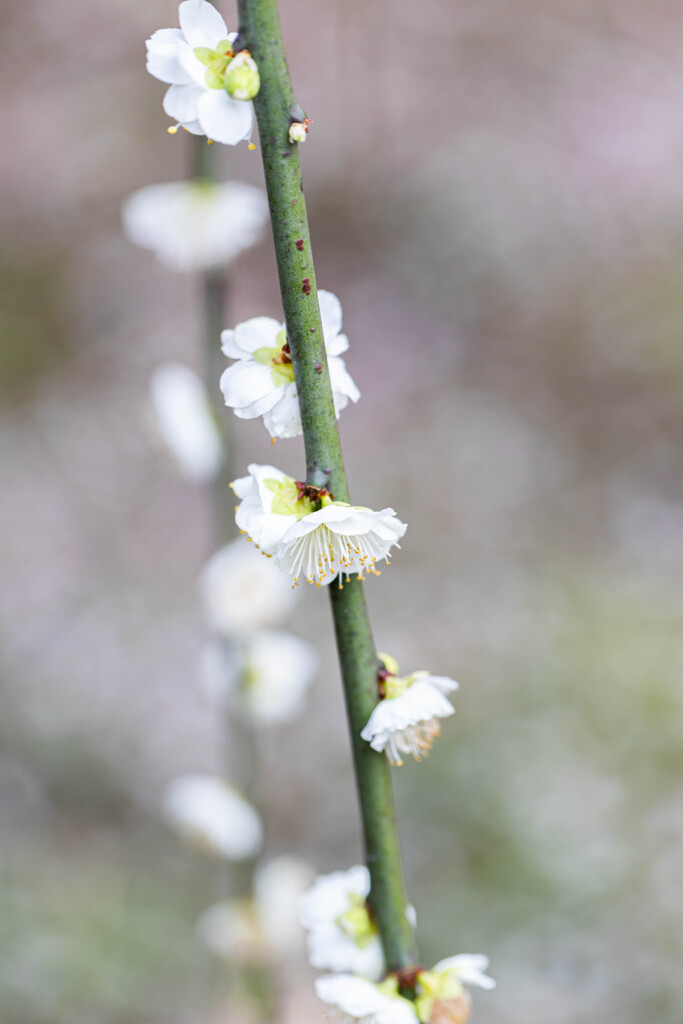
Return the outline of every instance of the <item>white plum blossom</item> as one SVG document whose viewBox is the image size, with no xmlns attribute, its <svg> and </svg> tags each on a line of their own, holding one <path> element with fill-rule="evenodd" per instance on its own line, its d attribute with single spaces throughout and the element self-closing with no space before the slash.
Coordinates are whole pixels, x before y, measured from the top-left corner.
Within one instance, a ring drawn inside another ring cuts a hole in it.
<svg viewBox="0 0 683 1024">
<path fill-rule="evenodd" d="M 302 578 L 319 586 L 328 584 L 344 575 L 357 574 L 361 580 L 368 574 L 381 575 L 376 563 L 383 560 L 387 562 L 390 550 L 405 533 L 407 526 L 400 521 L 391 507 L 378 511 L 332 501 L 291 525 L 281 539 L 276 552 L 277 564 L 292 576 L 295 585 Z"/>
<path fill-rule="evenodd" d="M 223 354 L 237 361 L 224 371 L 220 383 L 227 406 L 231 407 L 238 418 L 249 419 L 262 416 L 265 427 L 273 438 L 290 438 L 302 434 L 302 428 L 294 373 L 285 326 L 270 317 L 256 317 L 237 325 L 234 330 L 223 330 L 221 337 Z M 350 401 L 358 402 L 360 393 L 348 372 L 341 354 L 348 349 L 348 338 L 341 333 L 342 313 L 340 301 L 332 293 L 322 290 L 318 294 L 323 331 L 335 410 L 337 417 Z"/>
<path fill-rule="evenodd" d="M 261 821 L 257 811 L 240 794 L 221 779 L 210 775 L 192 774 L 176 778 L 167 788 L 164 796 L 163 809 L 167 821 L 190 844 L 214 855 L 237 861 L 249 859 L 257 854 L 262 844 L 263 832 Z"/>
<path fill-rule="evenodd" d="M 379 674 L 384 695 L 372 713 L 360 736 L 378 751 L 386 751 L 390 763 L 400 766 L 403 762 L 401 754 L 410 754 L 418 761 L 429 753 L 434 741 L 440 734 L 439 719 L 455 714 L 453 706 L 445 695 L 458 689 L 458 683 L 447 677 L 431 675 L 428 671 L 418 671 L 403 677 L 398 677 L 398 664 L 391 656 L 379 654 L 386 668 Z"/>
<path fill-rule="evenodd" d="M 310 645 L 291 633 L 277 630 L 263 630 L 244 638 L 241 644 L 231 646 L 230 650 L 219 640 L 212 641 L 204 649 L 202 661 L 203 689 L 209 703 L 218 709 L 235 708 L 260 725 L 266 726 L 292 720 L 302 710 L 306 693 L 317 671 L 318 659 Z"/>
<path fill-rule="evenodd" d="M 344 575 L 357 574 L 361 578 L 370 573 L 378 575 L 377 562 L 388 559 L 389 550 L 399 541 L 407 528 L 390 508 L 378 511 L 334 501 L 327 491 L 300 483 L 272 466 L 252 464 L 248 467 L 249 475 L 233 482 L 233 489 L 241 501 L 236 510 L 236 523 L 267 556 L 275 555 L 278 566 L 292 576 L 294 586 L 302 579 L 321 587 Z"/>
<path fill-rule="evenodd" d="M 158 183 L 144 187 L 127 196 L 122 208 L 122 216 L 125 233 L 131 242 L 154 253 L 159 261 L 169 268 L 179 271 L 205 270 L 227 266 L 242 252 L 258 243 L 268 220 L 268 204 L 263 190 L 238 182 L 213 182 L 199 179 L 194 181 Z"/>
<path fill-rule="evenodd" d="M 147 70 L 156 78 L 169 85 L 163 103 L 165 112 L 189 132 L 232 146 L 250 137 L 253 123 L 253 103 L 232 97 L 228 90 L 235 91 L 229 79 L 231 62 L 234 56 L 232 48 L 237 33 L 230 34 L 221 15 L 213 5 L 205 0 L 184 0 L 179 6 L 179 28 L 160 29 L 147 40 Z"/>
<path fill-rule="evenodd" d="M 308 932 L 307 943 L 311 966 L 336 972 L 349 972 L 374 981 L 378 980 L 384 972 L 384 957 L 377 927 L 367 905 L 367 900 L 370 890 L 370 876 L 367 867 L 359 865 L 345 871 L 338 871 L 317 877 L 311 889 L 302 895 L 299 901 L 299 919 Z M 415 924 L 414 907 L 408 907 L 406 914 L 411 923 Z"/>
<path fill-rule="evenodd" d="M 315 980 L 316 993 L 321 1000 L 334 1008 L 333 1020 L 338 1024 L 418 1024 L 418 1018 L 413 1005 L 410 1001 L 399 995 L 397 978 L 391 976 L 379 985 L 347 973 L 328 975 Z"/>
<path fill-rule="evenodd" d="M 266 627 L 280 624 L 290 611 L 296 599 L 286 580 L 273 563 L 262 557 L 238 538 L 219 549 L 207 562 L 200 576 L 199 588 L 207 624 L 211 630 L 225 636 L 244 635 Z"/>
<path fill-rule="evenodd" d="M 223 462 L 224 454 L 222 441 L 212 414 L 208 396 L 202 381 L 191 369 L 179 363 L 168 362 L 159 366 L 153 374 L 150 385 L 150 394 L 158 432 L 186 478 L 193 481 L 206 482 L 215 478 Z"/>
<path fill-rule="evenodd" d="M 415 1009 L 421 1024 L 465 1024 L 469 1018 L 471 1009 L 471 998 L 462 985 L 475 985 L 485 989 L 495 988 L 496 981 L 484 973 L 490 963 L 487 956 L 480 954 L 462 954 L 442 960 L 430 970 L 422 970 L 417 974 L 415 984 Z"/>
<path fill-rule="evenodd" d="M 299 955 L 302 948 L 303 932 L 297 918 L 296 907 L 298 899 L 311 880 L 312 871 L 309 865 L 295 857 L 281 856 L 258 866 L 255 874 L 253 899 L 230 900 L 215 904 L 202 914 L 196 927 L 201 942 L 215 955 L 229 962 L 251 962 L 262 963 L 267 958 L 290 959 Z"/>
<path fill-rule="evenodd" d="M 231 485 L 240 502 L 236 509 L 235 518 L 237 525 L 264 554 L 272 557 L 276 551 L 280 540 L 289 527 L 297 521 L 297 517 L 313 510 L 314 505 L 301 495 L 295 481 L 278 469 L 270 465 L 249 464 L 248 476 L 237 479 Z"/>
</svg>

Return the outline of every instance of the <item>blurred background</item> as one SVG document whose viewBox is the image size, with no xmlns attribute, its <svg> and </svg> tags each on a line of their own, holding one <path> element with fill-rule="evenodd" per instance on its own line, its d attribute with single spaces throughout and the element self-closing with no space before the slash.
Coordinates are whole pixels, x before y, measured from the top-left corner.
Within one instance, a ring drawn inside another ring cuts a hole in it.
<svg viewBox="0 0 683 1024">
<path fill-rule="evenodd" d="M 364 397 L 341 416 L 342 436 L 354 497 L 373 508 L 392 504 L 410 527 L 398 558 L 367 590 L 378 646 L 396 655 L 405 671 L 423 667 L 458 678 L 457 711 L 428 762 L 394 771 L 410 895 L 417 907 L 422 962 L 461 952 L 487 952 L 500 987 L 475 997 L 475 1019 L 490 1024 L 574 1024 L 586 1020 L 678 1024 L 683 1017 L 683 592 L 683 246 L 683 8 L 675 1 L 425 0 L 287 0 L 283 25 L 297 97 L 314 121 L 302 158 L 319 284 L 340 296 L 351 347 L 346 362 Z M 24 2 L 0 7 L 3 137 L 0 270 L 2 499 L 0 515 L 0 1018 L 8 1024 L 236 1024 L 221 1003 L 221 970 L 194 938 L 196 916 L 221 892 L 221 869 L 181 846 L 160 817 L 162 789 L 178 773 L 219 769 L 220 727 L 197 690 L 197 658 L 204 636 L 195 580 L 212 544 L 208 495 L 182 480 L 149 429 L 148 379 L 162 358 L 201 367 L 200 284 L 194 275 L 174 275 L 122 237 L 119 204 L 135 188 L 187 174 L 191 139 L 167 136 L 161 85 L 144 70 L 144 40 L 156 28 L 177 25 L 176 2 Z M 306 592 L 290 626 L 318 647 L 324 665 L 302 718 L 269 734 L 262 750 L 270 851 L 302 855 L 319 871 L 346 867 L 360 859 L 357 811 L 327 601 Z M 232 320 L 281 313 L 274 258 L 268 241 L 242 258 L 231 277 Z M 234 464 L 272 461 L 296 476 L 304 465 L 300 441 L 270 443 L 260 423 L 234 421 Z M 310 1024 L 322 1016 L 303 965 L 289 977 L 282 1021 Z M 226 175 L 261 185 L 260 154 L 243 146 L 221 152 Z"/>
</svg>

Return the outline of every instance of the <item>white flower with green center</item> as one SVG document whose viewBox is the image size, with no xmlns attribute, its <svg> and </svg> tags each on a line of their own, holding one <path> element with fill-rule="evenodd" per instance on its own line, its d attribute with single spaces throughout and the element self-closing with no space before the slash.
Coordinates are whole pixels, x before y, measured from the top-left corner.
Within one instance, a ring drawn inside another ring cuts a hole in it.
<svg viewBox="0 0 683 1024">
<path fill-rule="evenodd" d="M 248 468 L 248 476 L 235 480 L 231 485 L 236 496 L 241 499 L 235 513 L 236 524 L 265 555 L 272 556 L 277 551 L 280 540 L 291 525 L 304 516 L 314 511 L 315 505 L 307 498 L 294 480 L 273 466 L 250 464 Z"/>
<path fill-rule="evenodd" d="M 147 40 L 147 70 L 155 77 L 170 86 L 165 95 L 163 104 L 165 112 L 188 131 L 225 144 L 233 145 L 250 137 L 253 124 L 253 104 L 249 101 L 258 91 L 258 70 L 249 55 L 243 51 L 235 68 L 231 70 L 232 59 L 237 60 L 231 48 L 237 33 L 229 34 L 223 18 L 213 5 L 205 0 L 184 0 L 179 6 L 180 29 L 160 29 Z"/>
<path fill-rule="evenodd" d="M 469 995 L 463 987 L 465 985 L 475 985 L 487 990 L 495 987 L 496 982 L 485 973 L 489 963 L 489 958 L 481 954 L 462 954 L 445 959 L 436 964 L 431 970 L 422 970 L 417 975 L 415 985 L 415 1008 L 421 1024 L 464 1024 L 469 1019 L 471 1004 Z"/>
<path fill-rule="evenodd" d="M 208 628 L 223 636 L 242 636 L 269 626 L 279 625 L 292 609 L 296 599 L 287 581 L 273 563 L 263 558 L 239 538 L 217 550 L 207 562 L 199 578 L 199 589 Z"/>
<path fill-rule="evenodd" d="M 202 661 L 202 684 L 208 702 L 217 709 L 236 708 L 259 725 L 266 726 L 292 720 L 301 712 L 307 691 L 317 671 L 318 659 L 311 646 L 291 633 L 275 630 L 264 630 L 251 635 L 229 652 L 221 641 L 214 641 L 204 649 Z"/>
<path fill-rule="evenodd" d="M 221 336 L 224 355 L 237 361 L 224 371 L 220 383 L 227 406 L 231 407 L 239 418 L 248 419 L 262 416 L 266 428 L 273 438 L 288 438 L 301 435 L 302 429 L 293 367 L 284 325 L 269 317 L 256 317 L 237 325 L 234 330 L 225 330 Z M 360 393 L 348 372 L 341 354 L 348 349 L 348 339 L 342 332 L 342 306 L 334 294 L 321 289 L 318 296 L 336 417 L 350 401 L 358 402 Z"/>
<path fill-rule="evenodd" d="M 202 482 L 213 480 L 219 472 L 224 457 L 223 446 L 203 383 L 193 371 L 179 363 L 167 362 L 158 367 L 152 377 L 150 391 L 157 429 L 167 447 L 174 457 L 184 476 L 190 480 Z"/>
<path fill-rule="evenodd" d="M 391 976 L 379 984 L 374 984 L 369 981 L 351 974 L 333 974 L 316 979 L 314 984 L 318 997 L 335 1010 L 329 1017 L 337 1024 L 418 1024 L 418 1019 L 412 1002 L 399 995 L 397 978 Z"/>
<path fill-rule="evenodd" d="M 231 860 L 241 861 L 254 857 L 260 850 L 263 838 L 262 824 L 257 811 L 235 790 L 221 779 L 208 775 L 194 774 L 178 777 L 167 787 L 164 797 L 163 808 L 166 819 L 188 843 L 205 852 Z"/>
<path fill-rule="evenodd" d="M 367 903 L 370 887 L 370 875 L 366 866 L 356 866 L 346 871 L 338 871 L 318 877 L 311 889 L 299 899 L 299 919 L 308 932 L 307 941 L 311 966 L 338 972 L 350 972 L 372 980 L 378 980 L 384 972 L 384 958 L 377 928 Z M 408 907 L 407 916 L 414 926 L 415 920 L 414 908 Z"/>
<path fill-rule="evenodd" d="M 169 268 L 179 271 L 203 270 L 227 266 L 242 252 L 258 243 L 268 221 L 268 204 L 263 190 L 238 182 L 217 183 L 197 180 L 149 185 L 131 194 L 123 203 L 122 214 L 125 233 L 131 242 L 154 253 L 159 261 Z"/>
<path fill-rule="evenodd" d="M 276 555 L 277 564 L 292 576 L 295 586 L 302 578 L 321 587 L 344 575 L 357 574 L 361 578 L 370 573 L 378 575 L 377 563 L 387 559 L 390 549 L 397 544 L 407 528 L 390 507 L 379 512 L 334 501 L 327 492 L 295 481 L 274 467 L 253 464 L 248 467 L 250 476 L 235 480 L 232 486 L 241 503 L 236 509 L 236 523 L 267 556 Z"/>
<path fill-rule="evenodd" d="M 391 655 L 379 654 L 385 667 L 379 677 L 383 698 L 372 713 L 360 736 L 378 751 L 386 751 L 390 764 L 399 765 L 403 764 L 402 754 L 411 754 L 417 762 L 429 753 L 434 741 L 441 734 L 439 719 L 453 715 L 455 710 L 445 695 L 458 689 L 460 684 L 447 677 L 435 676 L 426 671 L 418 671 L 403 677 L 398 676 L 398 663 Z"/>
</svg>

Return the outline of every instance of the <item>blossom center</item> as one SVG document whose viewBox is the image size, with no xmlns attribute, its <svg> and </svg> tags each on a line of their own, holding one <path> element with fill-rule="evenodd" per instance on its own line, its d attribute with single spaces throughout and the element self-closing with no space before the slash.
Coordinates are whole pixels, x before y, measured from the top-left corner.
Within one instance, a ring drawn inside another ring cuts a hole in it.
<svg viewBox="0 0 683 1024">
<path fill-rule="evenodd" d="M 376 929 L 364 899 L 356 894 L 349 894 L 349 909 L 342 914 L 336 919 L 336 923 L 343 932 L 349 938 L 361 949 L 367 947 L 376 935 Z"/>
<path fill-rule="evenodd" d="M 289 343 L 284 329 L 281 329 L 276 337 L 276 345 L 272 347 L 261 347 L 252 353 L 254 360 L 262 365 L 269 366 L 271 370 L 271 379 L 275 387 L 284 387 L 294 381 L 294 370 Z"/>
<path fill-rule="evenodd" d="M 432 1024 L 463 1024 L 468 1020 L 470 1013 L 470 1003 L 461 983 L 452 972 L 438 973 L 431 971 L 421 971 L 417 977 L 415 989 L 416 995 L 415 1008 L 420 1021 Z"/>
<path fill-rule="evenodd" d="M 306 494 L 301 492 L 300 488 L 292 478 L 287 476 L 280 480 L 272 478 L 264 480 L 264 486 L 274 494 L 269 511 L 274 514 L 285 515 L 295 515 L 298 521 L 316 510 L 316 506 Z"/>
<path fill-rule="evenodd" d="M 206 67 L 205 78 L 205 83 L 208 88 L 220 90 L 226 88 L 226 77 L 228 66 L 234 55 L 230 40 L 226 39 L 220 41 L 213 50 L 207 47 L 194 47 L 194 53 L 198 60 Z"/>
</svg>

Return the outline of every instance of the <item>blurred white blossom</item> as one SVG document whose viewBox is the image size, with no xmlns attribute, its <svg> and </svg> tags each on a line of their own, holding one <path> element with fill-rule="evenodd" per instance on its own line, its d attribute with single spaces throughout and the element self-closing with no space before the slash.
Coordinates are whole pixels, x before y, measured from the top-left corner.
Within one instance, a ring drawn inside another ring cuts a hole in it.
<svg viewBox="0 0 683 1024">
<path fill-rule="evenodd" d="M 317 656 L 309 644 L 289 632 L 274 630 L 263 630 L 249 636 L 234 650 L 226 650 L 226 645 L 219 640 L 215 640 L 206 645 L 202 657 L 202 682 L 205 695 L 209 703 L 218 708 L 235 707 L 262 726 L 291 720 L 301 711 L 306 693 L 316 673 L 318 662 Z"/>
<path fill-rule="evenodd" d="M 375 922 L 366 902 L 370 892 L 370 876 L 367 867 L 359 865 L 345 871 L 338 871 L 317 877 L 311 889 L 302 895 L 299 901 L 299 916 L 301 923 L 307 930 L 307 942 L 310 964 L 317 968 L 360 975 L 371 980 L 378 980 L 384 972 L 384 955 Z M 416 924 L 414 907 L 408 907 L 406 914 L 411 923 Z"/>
<path fill-rule="evenodd" d="M 263 190 L 238 182 L 215 182 L 195 180 L 148 185 L 131 194 L 124 202 L 122 209 L 123 226 L 129 240 L 140 247 L 151 250 L 160 262 L 173 270 L 188 271 L 228 266 L 241 252 L 259 243 L 268 220 L 268 204 Z"/>
<path fill-rule="evenodd" d="M 150 385 L 150 393 L 157 429 L 167 447 L 174 457 L 184 476 L 193 481 L 206 482 L 215 478 L 223 462 L 224 454 L 222 441 L 212 413 L 205 387 L 196 373 L 180 363 L 168 362 L 161 365 L 154 371 Z"/>
<path fill-rule="evenodd" d="M 238 861 L 252 858 L 259 852 L 262 842 L 263 832 L 260 818 L 256 810 L 240 794 L 221 779 L 208 775 L 194 774 L 179 777 L 169 784 L 164 795 L 163 808 L 165 816 L 171 826 L 192 845 L 215 855 Z"/>
<path fill-rule="evenodd" d="M 303 932 L 296 913 L 297 900 L 310 883 L 313 873 L 309 865 L 295 857 L 281 856 L 257 867 L 254 880 L 254 898 L 221 902 L 209 908 L 200 918 L 197 927 L 199 937 L 206 947 L 217 956 L 230 962 L 261 961 L 266 957 L 291 958 L 298 956 L 302 949 Z"/>
<path fill-rule="evenodd" d="M 233 145 L 251 136 L 253 121 L 253 103 L 229 96 L 227 78 L 234 53 L 232 47 L 236 34 L 229 34 L 223 18 L 216 8 L 206 0 L 184 0 L 179 6 L 180 29 L 160 29 L 147 40 L 147 70 L 156 78 L 170 85 L 163 100 L 164 111 L 188 131 L 225 144 Z"/>
<path fill-rule="evenodd" d="M 237 361 L 224 371 L 220 383 L 226 402 L 239 418 L 249 419 L 262 416 L 266 428 L 272 437 L 288 438 L 300 435 L 302 430 L 293 365 L 284 324 L 268 317 L 257 317 L 236 325 L 234 330 L 224 330 L 221 336 L 223 354 Z M 336 417 L 350 401 L 357 402 L 360 394 L 340 355 L 348 349 L 348 339 L 341 333 L 342 319 L 341 304 L 334 294 L 321 289 L 318 296 Z"/>
<path fill-rule="evenodd" d="M 224 635 L 245 634 L 267 626 L 279 624 L 291 610 L 296 599 L 286 580 L 273 564 L 243 543 L 240 538 L 220 548 L 206 563 L 199 578 L 199 587 L 207 623 L 210 629 Z"/>
<path fill-rule="evenodd" d="M 429 753 L 434 741 L 440 734 L 439 719 L 454 714 L 454 708 L 444 694 L 458 690 L 458 683 L 447 677 L 435 676 L 426 671 L 418 671 L 403 677 L 398 676 L 398 663 L 388 655 L 380 655 L 386 669 L 381 673 L 384 696 L 372 713 L 360 736 L 378 751 L 386 751 L 389 761 L 395 765 L 402 765 L 402 754 L 410 754 L 418 761 Z"/>
<path fill-rule="evenodd" d="M 442 960 L 430 970 L 423 970 L 418 973 L 415 984 L 415 1008 L 421 1024 L 462 1024 L 469 1019 L 471 1008 L 471 1000 L 463 985 L 475 985 L 485 989 L 493 989 L 497 983 L 485 973 L 489 963 L 488 957 L 481 954 L 462 954 Z"/>
</svg>

